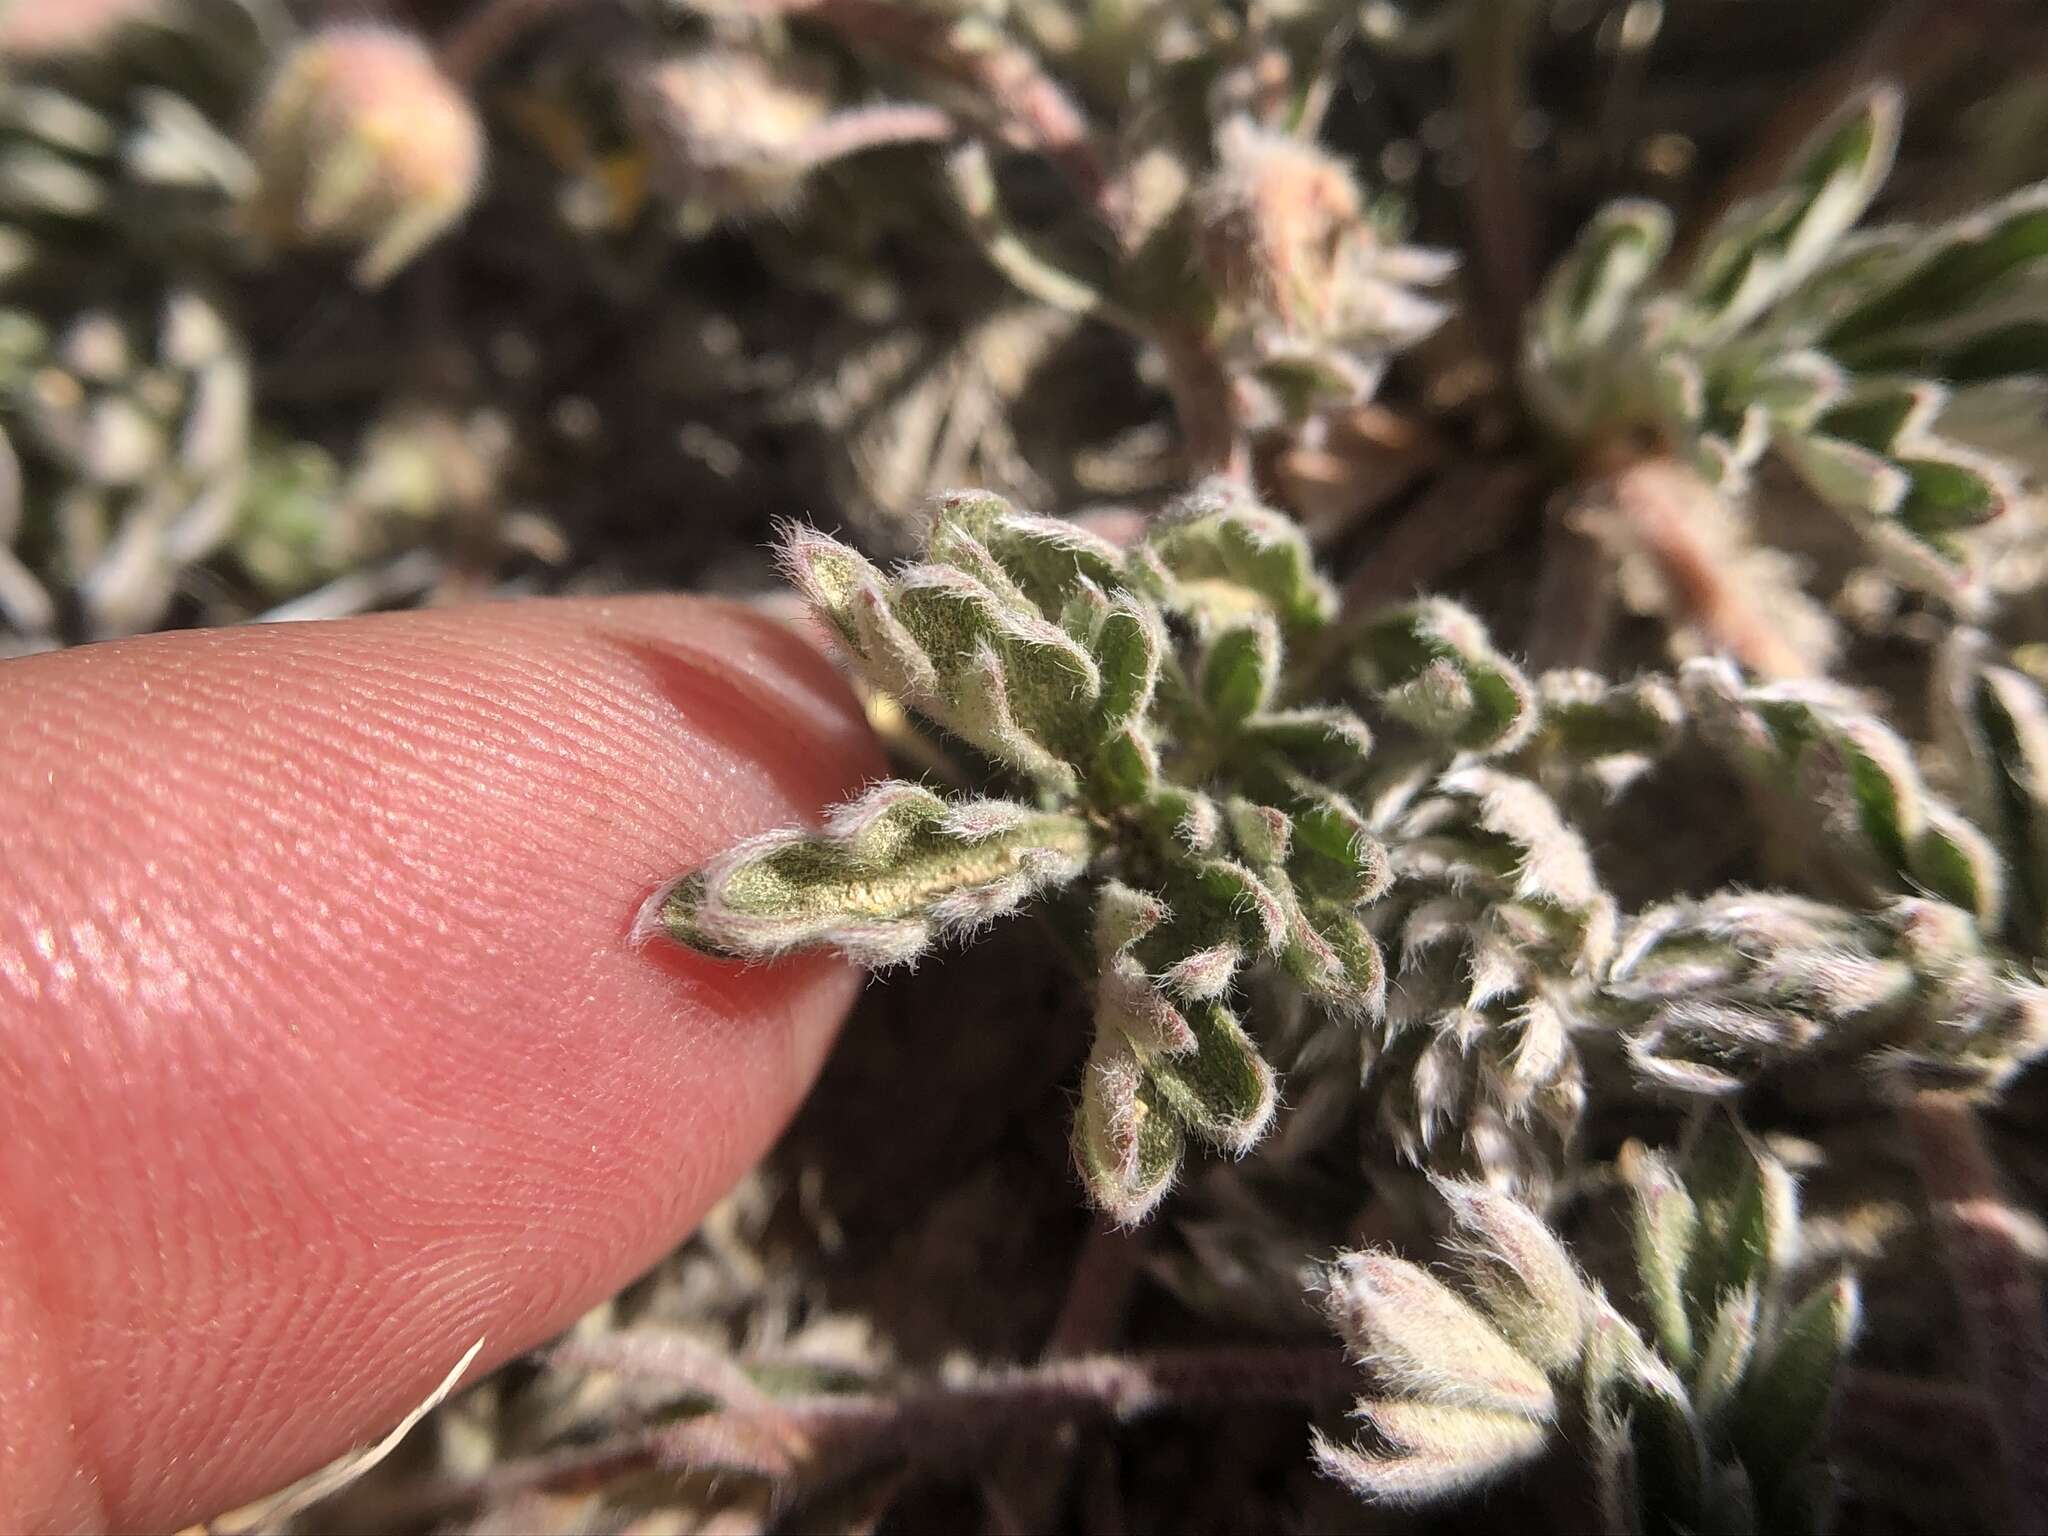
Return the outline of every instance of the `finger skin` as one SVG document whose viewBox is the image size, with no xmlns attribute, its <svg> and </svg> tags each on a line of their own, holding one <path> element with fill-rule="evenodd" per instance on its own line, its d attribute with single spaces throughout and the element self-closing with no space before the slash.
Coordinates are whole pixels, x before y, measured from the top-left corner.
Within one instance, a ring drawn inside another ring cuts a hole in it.
<svg viewBox="0 0 2048 1536">
<path fill-rule="evenodd" d="M 881 768 L 856 706 L 825 660 L 780 624 L 738 608 L 680 599 L 509 605 L 352 621 L 162 636 L 0 664 L 0 1419 L 0 1529 L 167 1527 L 229 1508 L 380 1432 L 422 1398 L 480 1335 L 490 1339 L 474 1373 L 553 1333 L 665 1251 L 768 1145 L 808 1086 L 856 981 L 825 960 L 742 969 L 635 936 L 634 921 L 660 885 L 742 836 L 813 815 Z"/>
</svg>

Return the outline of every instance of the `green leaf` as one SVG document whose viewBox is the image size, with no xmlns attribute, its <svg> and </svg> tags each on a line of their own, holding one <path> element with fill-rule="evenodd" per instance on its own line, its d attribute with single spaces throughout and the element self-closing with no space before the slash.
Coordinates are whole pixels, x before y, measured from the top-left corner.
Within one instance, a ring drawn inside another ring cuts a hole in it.
<svg viewBox="0 0 2048 1536">
<path fill-rule="evenodd" d="M 1599 885 L 1588 850 L 1548 795 L 1529 779 L 1477 765 L 1443 774 L 1434 785 L 1439 801 L 1420 807 L 1404 829 L 1418 835 L 1436 814 L 1455 814 L 1468 821 L 1454 836 L 1420 838 L 1401 852 L 1419 874 L 1425 867 L 1455 885 L 1469 881 L 1492 885 L 1505 897 L 1545 906 L 1586 922 L 1611 920 L 1611 903 Z"/>
<path fill-rule="evenodd" d="M 2007 667 L 1983 667 L 1968 690 L 1966 722 L 1981 744 L 1986 761 L 1979 763 L 1979 797 L 1993 818 L 1992 823 L 2011 859 L 2022 917 L 2029 942 L 2048 926 L 2048 700 L 2029 678 Z"/>
<path fill-rule="evenodd" d="M 1062 604 L 1038 605 L 970 527 L 969 520 L 956 512 L 953 516 L 941 514 L 935 521 L 926 544 L 923 568 L 966 577 L 986 589 L 992 602 L 1000 608 L 1047 619 L 1060 613 Z"/>
<path fill-rule="evenodd" d="M 1169 940 L 1185 949 L 1209 947 L 1226 939 L 1237 942 L 1252 954 L 1275 954 L 1286 940 L 1286 912 L 1279 898 L 1254 871 L 1233 860 L 1208 856 L 1190 861 L 1171 872 L 1165 884 L 1175 920 L 1168 934 Z"/>
<path fill-rule="evenodd" d="M 1855 1283 L 1846 1277 L 1815 1290 L 1789 1314 L 1775 1332 L 1767 1354 L 1749 1374 L 1743 1386 L 1730 1430 L 1766 1513 L 1772 1509 L 1818 1446 L 1837 1376 L 1856 1329 L 1860 1303 Z"/>
<path fill-rule="evenodd" d="M 1644 1523 L 1636 1453 L 1631 1422 L 1621 1415 L 1598 1411 L 1590 1418 L 1588 1451 L 1602 1536 L 1649 1536 Z"/>
<path fill-rule="evenodd" d="M 1700 1418 L 1712 1422 L 1734 1399 L 1755 1352 L 1759 1321 L 1760 1299 L 1754 1286 L 1724 1296 L 1708 1330 L 1693 1378 L 1693 1401 Z"/>
<path fill-rule="evenodd" d="M 2003 514 L 2018 494 L 2009 476 L 1985 460 L 1967 461 L 1952 449 L 1950 457 L 1902 456 L 1896 462 L 1908 478 L 1908 488 L 1896 514 L 1901 523 L 1919 535 L 1930 538 L 1954 531 L 1975 527 Z"/>
<path fill-rule="evenodd" d="M 1197 1044 L 1194 1032 L 1167 991 L 1174 978 L 1154 978 L 1143 969 L 1134 953 L 1139 942 L 1165 919 L 1165 907 L 1156 897 L 1113 881 L 1106 883 L 1098 899 L 1093 932 L 1099 965 L 1095 991 L 1094 1019 L 1098 1044 L 1109 1051 L 1129 1047 L 1140 1073 L 1153 1055 L 1193 1052 Z M 1228 986 L 1229 971 L 1223 970 L 1223 986 Z"/>
<path fill-rule="evenodd" d="M 1822 414 L 1843 400 L 1849 389 L 1849 377 L 1837 362 L 1816 350 L 1806 349 L 1775 356 L 1761 369 L 1747 397 L 1766 412 L 1777 430 L 1809 431 Z"/>
<path fill-rule="evenodd" d="M 1153 797 L 1157 789 L 1159 770 L 1158 754 L 1147 738 L 1135 730 L 1126 730 L 1109 738 L 1097 749 L 1090 762 L 1086 786 L 1090 798 L 1094 803 L 1112 809 L 1142 805 Z"/>
<path fill-rule="evenodd" d="M 1277 1105 L 1273 1075 L 1228 1007 L 1214 999 L 1189 1007 L 1184 1013 L 1197 1041 L 1194 1053 L 1157 1056 L 1147 1063 L 1148 1079 L 1158 1105 L 1190 1132 L 1233 1154 L 1245 1152 L 1263 1136 Z"/>
<path fill-rule="evenodd" d="M 1590 1290 L 1564 1245 L 1533 1210 L 1512 1197 L 1473 1181 L 1432 1179 L 1450 1209 L 1457 1234 L 1457 1250 L 1467 1278 L 1488 1317 L 1517 1350 L 1553 1377 L 1567 1372 L 1581 1358 L 1592 1300 Z"/>
<path fill-rule="evenodd" d="M 1104 593 L 1115 593 L 1127 585 L 1124 551 L 1075 523 L 1023 514 L 999 495 L 978 491 L 953 493 L 940 498 L 936 512 L 937 522 L 958 522 L 984 546 L 1016 585 L 1046 614 L 1058 613 L 1069 599 L 1088 585 Z"/>
<path fill-rule="evenodd" d="M 1891 169 L 1896 149 L 1902 102 L 1895 87 L 1881 85 L 1870 88 L 1817 134 L 1785 182 L 1777 191 L 1730 210 L 1709 234 L 1686 287 L 1702 335 L 1716 339 L 1733 335 L 1814 272 L 1862 215 Z"/>
<path fill-rule="evenodd" d="M 1292 819 L 1283 811 L 1240 797 L 1232 797 L 1225 805 L 1225 816 L 1235 843 L 1247 866 L 1270 885 L 1287 860 L 1293 833 Z"/>
<path fill-rule="evenodd" d="M 1142 1220 L 1166 1194 L 1179 1170 L 1185 1142 L 1176 1119 L 1165 1110 L 1129 1045 L 1100 1035 L 1084 1072 L 1080 1104 L 1071 1137 L 1076 1165 L 1093 1202 L 1118 1222 L 1129 1226 Z"/>
<path fill-rule="evenodd" d="M 935 699 L 914 701 L 947 729 L 1027 774 L 1070 792 L 1076 781 L 1070 763 L 1089 747 L 1087 726 L 1101 690 L 1101 676 L 1092 656 L 1060 628 L 974 577 L 950 566 L 926 565 L 913 568 L 895 581 L 891 607 L 921 649 L 939 669 Z"/>
<path fill-rule="evenodd" d="M 1350 1018 L 1376 1017 L 1384 1011 L 1387 980 L 1379 945 L 1363 922 L 1350 911 L 1322 906 L 1310 908 L 1306 918 L 1335 962 L 1335 970 L 1312 988 L 1314 997 L 1338 1015 Z"/>
<path fill-rule="evenodd" d="M 660 921 L 670 935 L 699 949 L 745 958 L 766 958 L 802 948 L 832 948 L 871 966 L 908 961 L 946 935 L 971 931 L 1043 891 L 1079 877 L 1093 851 L 1093 833 L 1082 819 L 989 800 L 949 802 L 912 784 L 887 783 L 835 811 L 821 832 L 783 831 L 743 843 L 669 891 L 661 905 Z"/>
<path fill-rule="evenodd" d="M 1360 630 L 1354 664 L 1362 684 L 1374 692 L 1381 707 L 1418 729 L 1468 751 L 1491 753 L 1509 752 L 1524 741 L 1537 722 L 1533 690 L 1521 671 L 1494 649 L 1484 626 L 1466 610 L 1443 599 L 1428 599 L 1378 614 Z"/>
<path fill-rule="evenodd" d="M 1732 669 L 1706 660 L 1688 665 L 1683 675 L 1685 693 L 1709 741 L 1722 745 L 1762 790 L 1782 800 L 1791 826 L 1811 825 L 1820 844 L 1844 872 L 1869 880 L 1873 896 L 1928 889 L 1924 874 L 1939 877 L 1944 888 L 1963 894 L 1956 857 L 1968 857 L 1958 819 L 1925 785 L 1910 745 L 1856 698 L 1831 685 L 1796 682 L 1749 688 Z M 1998 890 L 1979 880 L 1969 904 L 1996 903 Z M 1927 829 L 1938 821 L 1944 830 L 1929 840 Z"/>
<path fill-rule="evenodd" d="M 1654 676 L 1614 685 L 1589 672 L 1548 672 L 1538 680 L 1541 737 L 1546 744 L 1574 762 L 1595 763 L 1605 758 L 1654 754 L 1667 747 L 1682 727 L 1685 713 L 1683 702 L 1668 681 Z"/>
<path fill-rule="evenodd" d="M 1241 489 L 1228 481 L 1211 481 L 1198 488 L 1148 531 L 1147 547 L 1173 579 L 1178 603 L 1229 621 L 1265 610 L 1292 634 L 1321 628 L 1336 610 L 1335 592 L 1316 571 L 1305 537 L 1292 520 L 1251 502 Z"/>
<path fill-rule="evenodd" d="M 1906 472 L 1884 455 L 1841 439 L 1795 431 L 1784 431 L 1775 439 L 1778 450 L 1820 499 L 1831 506 L 1879 517 L 1889 517 L 1903 503 L 1911 485 Z"/>
<path fill-rule="evenodd" d="M 1598 350 L 1614 335 L 1632 303 L 1663 260 L 1671 242 L 1672 222 L 1669 211 L 1657 203 L 1624 199 L 1604 206 L 1584 227 L 1569 252 L 1553 270 L 1532 312 L 1533 339 L 1544 361 L 1576 358 Z"/>
<path fill-rule="evenodd" d="M 1891 451 L 1902 439 L 1924 430 L 1938 414 L 1946 396 L 1938 385 L 1922 382 L 1866 387 L 1822 414 L 1816 424 L 1816 432 L 1881 452 Z"/>
<path fill-rule="evenodd" d="M 1989 326 L 1960 340 L 1938 336 L 1863 347 L 1857 353 L 1859 367 L 1865 372 L 1926 374 L 1955 387 L 2048 376 L 2048 321 L 2024 319 Z"/>
<path fill-rule="evenodd" d="M 1150 707 L 1167 641 L 1157 620 L 1143 607 L 1125 598 L 1112 605 L 1097 627 L 1091 645 L 1101 680 L 1101 694 L 1097 704 L 1098 729 L 1105 741 L 1132 728 Z"/>
<path fill-rule="evenodd" d="M 1212 799 L 1199 791 L 1163 782 L 1142 808 L 1145 820 L 1158 841 L 1171 845 L 1174 850 L 1200 854 L 1211 852 L 1218 846 L 1223 827 L 1222 813 Z"/>
<path fill-rule="evenodd" d="M 1098 956 L 1105 959 L 1127 950 L 1160 926 L 1167 916 L 1166 903 L 1152 893 L 1109 878 L 1098 889 L 1094 924 L 1094 939 Z"/>
<path fill-rule="evenodd" d="M 2022 320 L 1990 328 L 1944 350 L 1936 364 L 1942 378 L 1953 384 L 1976 384 L 2016 378 L 2048 375 L 2048 320 Z"/>
<path fill-rule="evenodd" d="M 1361 1400 L 1353 1413 L 1386 1447 L 1380 1452 L 1336 1444 L 1316 1431 L 1311 1449 L 1318 1468 L 1369 1502 L 1398 1506 L 1432 1503 L 1486 1485 L 1540 1456 L 1550 1440 L 1546 1425 L 1518 1414 L 1403 1400 Z"/>
<path fill-rule="evenodd" d="M 1780 445 L 1824 498 L 1863 511 L 1891 516 L 1916 535 L 1937 545 L 1945 534 L 1979 525 L 2001 514 L 2018 493 L 2012 474 L 1991 460 L 1941 441 L 1933 429 L 1948 401 L 1948 391 L 1930 381 L 1865 386 L 1819 415 L 1808 434 L 1781 430 Z"/>
<path fill-rule="evenodd" d="M 1887 283 L 1835 321 L 1824 341 L 1829 350 L 1854 360 L 1859 351 L 1901 330 L 1956 318 L 2018 272 L 2048 255 L 2048 182 L 2031 187 L 1929 234 L 1912 260 Z"/>
<path fill-rule="evenodd" d="M 1928 808 L 1928 823 L 1908 849 L 1907 872 L 1915 883 L 1937 897 L 1973 914 L 1989 930 L 1995 931 L 2003 915 L 2005 871 L 1996 849 L 1982 831 L 1947 806 L 1932 803 Z"/>
<path fill-rule="evenodd" d="M 1355 712 L 1340 707 L 1261 712 L 1257 717 L 1246 721 L 1241 731 L 1246 741 L 1284 756 L 1298 772 L 1339 784 L 1355 779 L 1371 759 L 1372 737 L 1369 727 Z"/>
<path fill-rule="evenodd" d="M 1368 1000 L 1356 994 L 1347 977 L 1344 959 L 1325 937 L 1299 899 L 1283 869 L 1271 868 L 1261 871 L 1286 909 L 1287 934 L 1279 955 L 1282 968 L 1297 981 L 1309 996 L 1342 1014 L 1361 1017 Z"/>
<path fill-rule="evenodd" d="M 1696 1336 L 1702 1321 L 1716 1317 L 1726 1297 L 1754 1288 L 1760 1294 L 1770 1294 L 1789 1261 L 1797 1223 L 1797 1191 L 1786 1168 L 1725 1117 L 1705 1126 L 1687 1160 L 1684 1177 L 1700 1218 L 1684 1289 Z"/>
<path fill-rule="evenodd" d="M 1288 868 L 1307 896 L 1352 907 L 1376 899 L 1385 892 L 1392 876 L 1386 847 L 1373 836 L 1363 815 L 1351 803 L 1330 795 L 1295 809 L 1293 820 L 1293 854 Z"/>
<path fill-rule="evenodd" d="M 1277 628 L 1270 619 L 1259 618 L 1222 631 L 1212 641 L 1203 659 L 1199 682 L 1204 702 L 1217 723 L 1226 730 L 1235 729 L 1262 710 L 1272 697 L 1277 684 L 1280 659 L 1280 642 Z"/>
<path fill-rule="evenodd" d="M 822 617 L 829 621 L 858 658 L 867 656 L 853 606 L 859 593 L 882 590 L 885 580 L 882 572 L 852 548 L 810 527 L 792 523 L 780 529 L 778 559 L 784 574 Z"/>
<path fill-rule="evenodd" d="M 1413 1401 L 1513 1413 L 1537 1421 L 1549 1421 L 1558 1406 L 1550 1381 L 1538 1366 L 1518 1351 L 1483 1312 L 1421 1267 L 1381 1252 L 1341 1254 L 1328 1274 L 1325 1308 L 1333 1325 L 1373 1380 Z"/>
<path fill-rule="evenodd" d="M 1674 1168 L 1660 1155 L 1632 1141 L 1623 1148 L 1617 1165 L 1632 1194 L 1631 1222 L 1638 1292 L 1660 1351 L 1680 1369 L 1690 1369 L 1696 1356 L 1692 1312 L 1687 1300 L 1686 1279 L 1700 1225 L 1698 1209 Z"/>
<path fill-rule="evenodd" d="M 1621 1366 L 1599 1396 L 1594 1433 L 1603 1439 L 1618 1433 L 1627 1439 L 1635 1517 L 1631 1524 L 1647 1533 L 1698 1531 L 1708 1475 L 1706 1446 L 1682 1384 L 1665 1363 L 1632 1339 Z"/>
<path fill-rule="evenodd" d="M 1018 704 L 1045 703 L 1048 696 L 1041 691 L 1034 699 L 1014 700 L 1011 679 L 1004 657 L 992 642 L 979 641 L 943 684 L 939 700 L 927 708 L 950 732 L 1061 795 L 1073 792 L 1079 781 L 1070 764 L 1045 744 L 1020 715 Z"/>
</svg>

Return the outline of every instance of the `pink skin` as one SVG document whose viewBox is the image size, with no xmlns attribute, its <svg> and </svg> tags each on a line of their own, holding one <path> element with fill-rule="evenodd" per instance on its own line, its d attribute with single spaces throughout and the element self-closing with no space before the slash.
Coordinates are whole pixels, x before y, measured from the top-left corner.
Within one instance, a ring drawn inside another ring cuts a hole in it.
<svg viewBox="0 0 2048 1536">
<path fill-rule="evenodd" d="M 779 623 L 738 608 L 675 598 L 508 605 L 337 623 L 163 636 L 0 664 L 0 1488 L 0 1529 L 166 1528 L 237 1505 L 380 1433 L 430 1390 L 480 1335 L 489 1341 L 470 1377 L 557 1331 L 672 1245 L 771 1142 L 811 1081 L 857 981 L 821 959 L 744 970 L 634 935 L 635 918 L 663 882 L 745 835 L 812 815 L 882 769 L 858 709 L 826 661 Z"/>
</svg>

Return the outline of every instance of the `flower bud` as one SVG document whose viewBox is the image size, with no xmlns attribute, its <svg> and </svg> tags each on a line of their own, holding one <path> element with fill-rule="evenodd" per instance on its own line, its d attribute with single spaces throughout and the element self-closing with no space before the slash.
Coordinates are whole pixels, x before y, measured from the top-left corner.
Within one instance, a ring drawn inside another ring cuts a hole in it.
<svg viewBox="0 0 2048 1536">
<path fill-rule="evenodd" d="M 1313 145 L 1236 120 L 1219 133 L 1218 164 L 1196 194 L 1199 256 L 1224 303 L 1238 310 L 1276 321 L 1289 331 L 1321 332 L 1333 299 L 1344 244 L 1362 225 L 1362 197 L 1346 165 Z"/>
<path fill-rule="evenodd" d="M 255 213 L 261 232 L 283 244 L 347 243 L 363 248 L 355 276 L 364 287 L 381 284 L 464 214 L 478 191 L 485 157 L 484 134 L 469 101 L 416 37 L 390 27 L 345 23 L 317 32 L 288 53 L 255 114 L 250 147 L 261 177 Z"/>
</svg>

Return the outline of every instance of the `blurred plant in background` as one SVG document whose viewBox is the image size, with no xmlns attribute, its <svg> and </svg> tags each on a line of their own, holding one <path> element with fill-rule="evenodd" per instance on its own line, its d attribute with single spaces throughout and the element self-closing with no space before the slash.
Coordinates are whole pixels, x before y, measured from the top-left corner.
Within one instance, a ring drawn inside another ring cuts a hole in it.
<svg viewBox="0 0 2048 1536">
<path fill-rule="evenodd" d="M 831 818 L 739 849 L 676 886 L 659 915 L 685 941 L 751 959 L 824 943 L 877 966 L 979 941 L 871 993 L 816 1099 L 768 1168 L 658 1269 L 554 1346 L 435 1411 L 397 1454 L 319 1504 L 243 1512 L 222 1529 L 1487 1529 L 1514 1522 L 1622 1532 L 2043 1527 L 2048 1508 L 2037 1055 L 2048 1045 L 2048 546 L 2043 527 L 2048 22 L 2014 1 L 1722 0 L 394 0 L 368 11 L 287 0 L 0 0 L 0 652 L 27 651 L 192 624 L 323 617 L 478 596 L 671 584 L 758 595 L 781 557 L 847 662 L 900 774 Z"/>
</svg>

